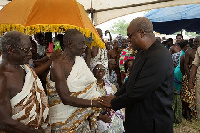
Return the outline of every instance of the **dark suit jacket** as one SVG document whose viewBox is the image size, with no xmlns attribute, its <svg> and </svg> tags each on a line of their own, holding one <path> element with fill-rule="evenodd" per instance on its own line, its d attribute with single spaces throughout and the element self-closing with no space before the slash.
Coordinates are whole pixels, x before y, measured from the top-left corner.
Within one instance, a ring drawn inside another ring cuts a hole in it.
<svg viewBox="0 0 200 133">
<path fill-rule="evenodd" d="M 173 72 L 173 65 L 172 58 L 168 50 L 157 41 L 156 41 L 144 52 L 142 51 L 137 54 L 136 58 L 133 63 L 128 79 L 122 88 L 115 94 L 117 96 L 111 102 L 112 107 L 115 111 L 124 107 L 126 108 L 125 113 L 125 129 L 127 133 L 173 133 L 173 112 L 172 108 L 173 96 L 174 83 L 173 81 L 174 77 Z"/>
</svg>

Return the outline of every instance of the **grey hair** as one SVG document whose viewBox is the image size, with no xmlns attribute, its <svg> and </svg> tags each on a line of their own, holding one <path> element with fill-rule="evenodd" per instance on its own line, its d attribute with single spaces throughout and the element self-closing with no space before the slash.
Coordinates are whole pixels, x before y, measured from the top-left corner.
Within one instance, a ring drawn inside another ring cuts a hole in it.
<svg viewBox="0 0 200 133">
<path fill-rule="evenodd" d="M 130 24 L 135 26 L 137 29 L 138 30 L 142 29 L 146 31 L 147 32 L 153 32 L 153 24 L 152 23 L 148 18 L 144 17 L 138 17 L 134 19 L 133 19 Z"/>
<path fill-rule="evenodd" d="M 12 46 L 17 45 L 18 47 L 21 42 L 21 36 L 25 34 L 22 33 L 17 31 L 11 31 L 9 32 L 8 32 L 2 37 L 1 42 L 2 50 L 3 54 L 5 52 L 7 52 L 6 47 L 6 46 L 11 45 Z"/>
</svg>

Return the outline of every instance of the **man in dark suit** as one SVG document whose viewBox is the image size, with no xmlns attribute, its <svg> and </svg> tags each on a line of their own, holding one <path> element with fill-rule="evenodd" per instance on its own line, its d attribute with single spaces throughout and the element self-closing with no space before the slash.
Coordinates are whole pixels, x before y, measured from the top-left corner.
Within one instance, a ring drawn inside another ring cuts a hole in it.
<svg viewBox="0 0 200 133">
<path fill-rule="evenodd" d="M 144 17 L 138 17 L 140 18 L 133 19 L 127 29 L 127 33 L 128 39 L 132 44 L 132 49 L 139 51 L 134 61 L 130 71 L 129 78 L 123 86 L 115 95 L 105 96 L 99 99 L 100 103 L 115 110 L 117 110 L 126 107 L 125 116 L 125 129 L 127 133 L 173 133 L 173 109 L 172 111 L 173 93 L 174 85 L 173 64 L 171 56 L 168 50 L 156 40 L 155 36 L 153 33 L 153 27 L 152 22 L 148 19 Z"/>
</svg>

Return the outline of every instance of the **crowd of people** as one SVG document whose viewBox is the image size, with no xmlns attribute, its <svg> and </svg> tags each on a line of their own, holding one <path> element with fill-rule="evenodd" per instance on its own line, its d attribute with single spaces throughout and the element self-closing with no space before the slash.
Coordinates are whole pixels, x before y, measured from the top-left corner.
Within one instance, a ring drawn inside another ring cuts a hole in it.
<svg viewBox="0 0 200 133">
<path fill-rule="evenodd" d="M 30 37 L 18 31 L 11 31 L 2 36 L 1 43 L 1 54 L 2 58 L 0 66 L 0 133 L 12 133 L 16 132 L 31 133 L 60 133 L 65 132 L 90 133 L 135 133 L 173 133 L 173 123 L 180 123 L 183 115 L 190 122 L 192 117 L 200 119 L 199 83 L 200 81 L 198 68 L 200 64 L 200 37 L 197 36 L 191 44 L 186 40 L 183 40 L 183 36 L 178 33 L 175 44 L 173 44 L 173 39 L 168 39 L 165 43 L 156 38 L 153 32 L 153 26 L 151 21 L 145 17 L 139 17 L 132 20 L 127 29 L 127 34 L 128 38 L 118 38 L 105 43 L 106 49 L 95 47 L 90 48 L 85 45 L 87 40 L 81 32 L 75 29 L 68 29 L 64 34 L 58 34 L 54 41 L 45 34 L 39 33 L 34 36 Z M 103 34 L 101 29 L 96 29 L 103 42 Z M 52 42 L 56 43 L 56 46 L 52 47 Z"/>
</svg>

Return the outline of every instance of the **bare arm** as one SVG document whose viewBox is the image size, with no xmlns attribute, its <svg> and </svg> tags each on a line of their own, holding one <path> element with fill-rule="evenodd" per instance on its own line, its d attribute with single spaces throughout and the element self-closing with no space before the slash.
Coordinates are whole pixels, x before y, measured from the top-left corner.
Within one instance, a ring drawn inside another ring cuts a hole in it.
<svg viewBox="0 0 200 133">
<path fill-rule="evenodd" d="M 189 80 L 190 74 L 190 72 L 188 64 L 189 66 L 189 64 L 190 50 L 187 50 L 185 53 L 185 57 L 184 64 L 185 72 L 187 75 Z"/>
<path fill-rule="evenodd" d="M 182 75 L 185 75 L 184 60 L 185 56 L 183 54 L 180 58 L 180 68 Z"/>
<path fill-rule="evenodd" d="M 6 76 L 2 73 L 0 73 L 0 119 L 1 117 L 0 124 L 0 130 L 6 131 L 9 132 L 14 132 L 31 133 L 36 133 L 40 132 L 40 130 L 36 130 L 27 126 L 23 124 L 18 121 L 11 118 L 11 107 L 10 100 L 6 91 L 7 91 L 7 81 Z M 43 131 L 42 129 L 41 131 Z"/>
<path fill-rule="evenodd" d="M 43 62 L 43 64 L 35 68 L 33 68 L 33 69 L 37 75 L 41 75 L 42 74 L 47 70 L 50 68 L 52 61 L 59 57 L 61 53 L 61 51 L 54 51 L 54 52 L 50 58 L 51 59 L 47 58 L 50 59 L 45 62 Z"/>
<path fill-rule="evenodd" d="M 172 53 L 173 55 L 174 47 L 174 46 L 171 46 L 169 50 L 171 55 Z"/>
<path fill-rule="evenodd" d="M 46 56 L 40 59 L 36 60 L 33 61 L 35 67 L 37 67 L 41 65 L 50 59 L 48 58 L 50 57 Z"/>
<path fill-rule="evenodd" d="M 63 59 L 62 55 L 58 60 L 54 61 L 53 60 L 52 66 L 50 70 L 51 74 L 51 78 L 55 83 L 55 85 L 57 92 L 61 99 L 64 105 L 69 105 L 77 107 L 91 107 L 91 100 L 84 99 L 75 97 L 74 96 L 70 96 L 70 92 L 66 81 L 66 76 L 68 77 L 70 73 L 72 66 L 68 69 L 70 69 L 67 73 L 67 75 L 65 75 L 64 68 L 64 66 L 60 63 Z M 100 104 L 99 104 L 97 100 L 93 100 L 92 102 L 92 106 L 99 107 L 104 107 Z"/>
<path fill-rule="evenodd" d="M 188 84 L 189 89 L 193 89 L 194 87 L 194 81 L 196 74 L 197 70 L 197 66 L 196 65 L 192 65 L 191 72 L 190 72 L 189 85 Z"/>
</svg>

